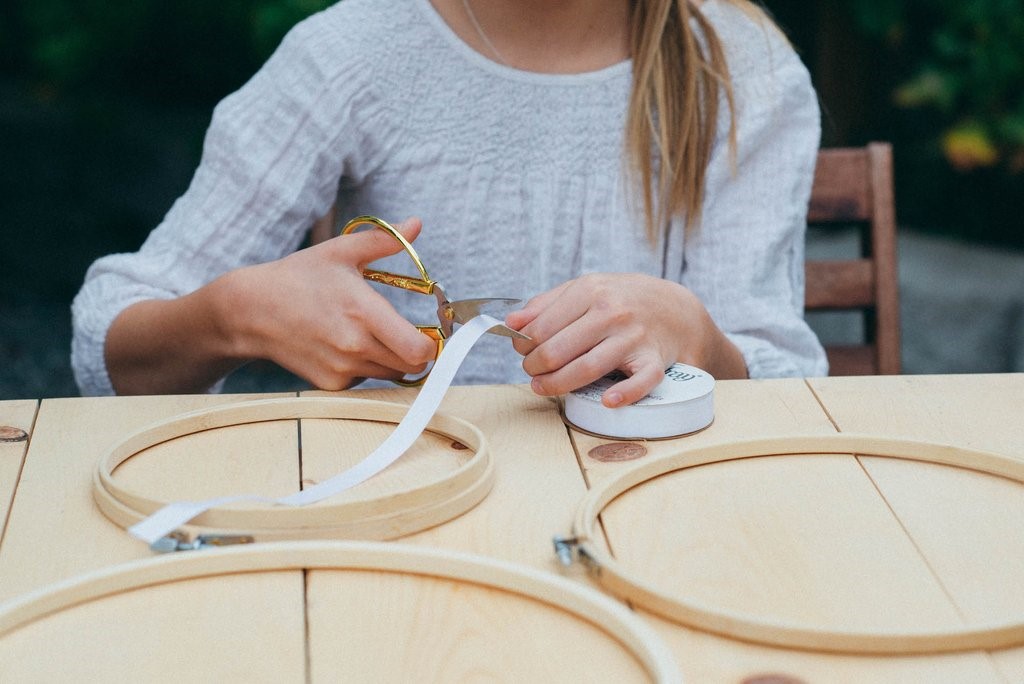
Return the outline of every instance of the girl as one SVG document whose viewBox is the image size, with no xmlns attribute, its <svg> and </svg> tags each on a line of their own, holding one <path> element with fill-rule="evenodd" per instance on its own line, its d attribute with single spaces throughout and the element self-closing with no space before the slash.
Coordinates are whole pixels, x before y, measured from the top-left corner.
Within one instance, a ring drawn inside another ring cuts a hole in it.
<svg viewBox="0 0 1024 684">
<path fill-rule="evenodd" d="M 695 364 L 719 378 L 824 375 L 825 353 L 802 318 L 805 215 L 819 137 L 819 112 L 808 74 L 787 42 L 760 11 L 744 0 L 345 0 L 299 24 L 251 81 L 216 107 L 194 181 L 137 253 L 106 256 L 94 263 L 74 304 L 73 364 L 82 394 L 195 392 L 215 388 L 227 373 L 250 359 L 269 358 L 323 389 L 344 389 L 366 378 L 388 379 L 422 371 L 436 347 L 412 325 L 430 318 L 397 292 L 376 292 L 360 275 L 363 267 L 398 251 L 383 231 L 356 232 L 295 252 L 312 223 L 335 207 L 340 221 L 361 214 L 408 219 L 399 225 L 435 278 L 459 297 L 533 297 L 505 322 L 532 338 L 531 343 L 487 336 L 469 356 L 457 379 L 465 383 L 526 381 L 543 396 L 565 393 L 618 368 L 628 376 L 604 395 L 608 407 L 631 403 L 649 392 L 672 362 Z M 383 260 L 382 267 L 407 273 L 408 263 Z"/>
</svg>

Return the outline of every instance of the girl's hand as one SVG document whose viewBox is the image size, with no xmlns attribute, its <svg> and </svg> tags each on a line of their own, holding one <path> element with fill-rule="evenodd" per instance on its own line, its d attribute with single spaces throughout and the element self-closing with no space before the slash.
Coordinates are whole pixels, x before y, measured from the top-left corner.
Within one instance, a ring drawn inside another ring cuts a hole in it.
<svg viewBox="0 0 1024 684">
<path fill-rule="evenodd" d="M 224 316 L 233 342 L 234 354 L 241 358 L 268 358 L 323 389 L 340 390 L 368 377 L 395 379 L 407 374 L 421 373 L 436 354 L 436 344 L 403 318 L 360 274 L 367 264 L 400 251 L 402 246 L 381 230 L 368 230 L 336 237 L 273 262 L 241 269 L 225 275 L 219 282 Z M 409 241 L 416 240 L 422 226 L 418 219 L 410 219 L 396 226 Z"/>
<path fill-rule="evenodd" d="M 614 370 L 624 371 L 629 377 L 608 389 L 603 395 L 602 404 L 612 408 L 632 403 L 642 398 L 662 380 L 665 368 L 678 361 L 702 368 L 716 377 L 746 377 L 746 367 L 740 353 L 716 326 L 705 308 L 693 293 L 678 283 L 640 274 L 589 274 L 565 283 L 530 300 L 522 309 L 507 315 L 505 323 L 531 337 L 531 341 L 514 340 L 514 347 L 524 356 L 523 367 L 532 378 L 532 389 L 542 395 L 564 394 L 592 382 Z"/>
</svg>

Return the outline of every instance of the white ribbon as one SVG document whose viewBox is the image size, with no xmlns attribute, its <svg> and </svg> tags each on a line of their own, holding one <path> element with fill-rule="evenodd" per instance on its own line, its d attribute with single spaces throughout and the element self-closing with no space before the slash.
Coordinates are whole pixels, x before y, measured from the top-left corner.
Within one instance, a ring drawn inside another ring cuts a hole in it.
<svg viewBox="0 0 1024 684">
<path fill-rule="evenodd" d="M 396 428 L 377 448 L 361 461 L 348 469 L 312 487 L 287 496 L 275 499 L 248 494 L 221 497 L 198 501 L 179 501 L 170 503 L 128 529 L 130 534 L 150 544 L 172 532 L 207 510 L 238 501 L 255 501 L 296 507 L 311 504 L 333 496 L 362 482 L 385 469 L 402 455 L 413 444 L 429 423 L 437 410 L 458 369 L 473 346 L 487 330 L 502 323 L 489 315 L 479 315 L 460 327 L 446 342 L 444 350 L 435 363 L 428 377 L 408 411 Z"/>
</svg>

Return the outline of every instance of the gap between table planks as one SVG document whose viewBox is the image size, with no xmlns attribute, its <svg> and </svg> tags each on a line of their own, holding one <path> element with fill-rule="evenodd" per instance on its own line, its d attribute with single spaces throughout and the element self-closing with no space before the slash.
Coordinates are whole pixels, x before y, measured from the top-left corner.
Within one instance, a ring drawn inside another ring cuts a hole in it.
<svg viewBox="0 0 1024 684">
<path fill-rule="evenodd" d="M 51 674 L 106 644 L 118 657 L 94 659 L 94 670 L 144 662 L 148 672 L 298 678 L 308 662 L 312 673 L 389 671 L 407 675 L 420 673 L 424 663 L 436 663 L 437 641 L 423 643 L 405 659 L 352 660 L 353 651 L 338 649 L 338 635 L 354 630 L 385 645 L 392 643 L 394 624 L 350 609 L 358 600 L 383 601 L 415 624 L 421 614 L 443 615 L 446 623 L 427 626 L 438 633 L 478 633 L 514 653 L 514 645 L 559 644 L 570 624 L 577 625 L 568 647 L 601 653 L 588 662 L 624 679 L 637 679 L 640 671 L 630 655 L 612 647 L 605 633 L 547 606 L 500 592 L 421 578 L 319 571 L 306 573 L 276 573 L 242 582 L 229 577 L 189 582 L 185 604 L 173 585 L 125 594 L 45 619 L 2 646 L 18 649 L 49 641 L 41 635 L 56 635 L 67 647 L 45 664 Z M 48 438 L 35 445 L 12 527 L 18 530 L 0 552 L 0 585 L 10 595 L 104 565 L 150 554 L 147 549 L 97 513 L 88 494 L 88 482 L 100 454 L 128 431 L 198 406 L 248 397 L 79 400 L 73 403 L 46 402 L 41 423 Z M 463 518 L 416 535 L 411 542 L 478 552 L 543 567 L 553 567 L 549 536 L 571 520 L 572 506 L 585 490 L 565 429 L 550 405 L 519 388 L 492 388 L 486 401 L 455 389 L 446 405 L 491 432 L 502 455 L 500 484 L 475 512 L 476 522 Z M 168 498 L 198 498 L 234 492 L 282 493 L 340 470 L 339 453 L 360 454 L 377 444 L 392 426 L 363 423 L 341 440 L 337 421 L 302 421 L 300 474 L 299 441 L 293 420 L 199 433 L 146 450 L 117 471 L 132 487 Z M 432 435 L 370 489 L 420 477 L 432 467 L 448 467 L 460 454 Z M 250 617 L 219 608 L 266 603 L 268 612 L 288 616 L 276 630 L 262 624 L 251 643 L 232 644 L 224 655 L 225 635 L 252 633 Z M 87 628 L 128 614 L 157 615 L 156 629 L 136 629 L 145 635 L 115 649 L 99 635 L 130 635 L 133 629 L 99 631 Z M 482 649 L 452 663 L 463 672 L 497 671 L 511 664 Z M 361 397 L 410 400 L 414 394 L 406 390 L 356 393 Z M 409 612 L 395 595 L 421 596 Z M 147 636 L 154 632 L 176 648 L 160 649 Z M 187 650 L 194 669 L 182 669 L 180 648 Z M 211 622 L 184 619 L 191 611 L 212 616 Z M 55 560 L 38 573 L 35 566 L 41 556 Z M 511 618 L 498 626 L 489 620 L 493 613 Z M 373 587 L 390 587 L 384 595 Z"/>
<path fill-rule="evenodd" d="M 1019 455 L 1023 441 L 1017 419 L 1024 383 L 1019 376 L 976 378 L 825 379 L 810 381 L 762 381 L 720 382 L 716 390 L 717 418 L 711 429 L 685 440 L 711 440 L 798 433 L 825 434 L 836 430 L 870 432 L 955 443 Z M 211 402 L 237 400 L 249 397 L 164 398 L 137 400 L 45 400 L 39 417 L 48 438 L 33 442 L 25 472 L 34 495 L 20 490 L 11 522 L 37 520 L 22 536 L 20 522 L 11 525 L 19 531 L 0 548 L 0 595 L 97 566 L 149 553 L 104 519 L 95 520 L 87 486 L 58 486 L 45 497 L 37 490 L 48 478 L 87 481 L 101 450 L 130 428 Z M 561 471 L 549 483 L 542 451 L 558 454 L 568 440 L 549 401 L 533 397 L 526 388 L 503 388 L 507 400 L 492 408 L 474 400 L 470 390 L 454 404 L 459 415 L 479 425 L 479 414 L 493 414 L 494 430 L 503 431 L 503 453 L 520 455 L 503 457 L 505 464 L 522 463 L 528 467 L 515 470 L 513 489 L 534 488 L 540 504 L 509 509 L 506 504 L 497 504 L 410 538 L 415 543 L 474 549 L 551 568 L 550 534 L 567 532 L 575 506 L 584 491 L 578 468 Z M 812 681 L 951 680 L 1020 681 L 1019 651 L 922 658 L 869 658 L 829 656 L 751 646 L 696 632 L 651 618 L 676 651 L 686 675 L 697 681 L 734 681 L 762 672 L 790 673 Z M 880 503 L 900 516 L 896 526 L 914 528 L 913 516 L 907 516 L 892 491 L 900 479 L 887 480 L 885 467 L 928 468 L 922 465 L 863 458 L 863 480 L 843 495 L 857 497 L 866 483 L 877 488 L 871 517 L 881 519 L 874 507 Z M 267 433 L 244 427 L 251 439 L 234 436 L 229 442 L 242 447 L 235 459 L 250 466 L 252 455 L 274 443 L 273 428 Z M 606 469 L 622 464 L 599 464 L 585 455 L 599 440 L 573 433 L 580 462 L 592 482 Z M 520 417 L 517 393 L 525 393 L 527 412 L 546 417 L 529 428 L 543 435 L 539 440 L 511 423 Z M 233 583 L 212 586 L 189 596 L 244 602 Z M 778 484 L 737 474 L 719 477 L 729 486 L 753 480 L 758 496 L 778 495 Z M 302 586 L 285 574 L 286 600 L 276 604 L 291 616 L 302 601 Z M 941 598 L 953 613 L 972 609 L 969 602 L 960 607 L 956 583 L 942 575 Z M 632 539 L 651 527 L 629 523 L 629 535 L 611 536 L 617 551 L 624 556 Z M 310 597 L 323 596 L 324 611 L 331 614 L 331 583 L 315 579 Z M 644 519 L 663 519 L 668 510 L 642 502 L 657 498 L 646 491 L 628 504 L 655 509 Z M 238 481 L 221 482 L 206 476 L 211 495 L 238 490 Z M 524 516 L 533 532 L 508 535 L 504 528 Z M 928 554 L 927 543 L 915 536 L 913 541 L 926 555 L 929 575 L 943 564 Z M 266 470 L 256 467 L 245 491 L 273 482 L 258 478 Z M 293 470 L 279 482 L 285 492 L 293 488 L 299 473 Z M 614 534 L 616 516 L 631 517 L 626 507 L 606 512 Z M 963 473 L 954 471 L 948 488 L 959 494 Z M 647 443 L 653 453 L 672 448 L 672 442 Z M 468 516 L 480 513 L 489 523 L 469 525 Z M 303 478 L 317 477 L 313 462 L 305 465 Z M 303 446 L 318 439 L 303 427 Z M 918 470 L 904 483 L 913 495 Z M 247 597 L 267 600 L 266 587 Z M 293 661 L 280 667 L 281 674 L 295 672 Z M 381 397 L 394 399 L 400 390 L 383 390 Z M 313 634 L 326 634 L 332 615 Z M 188 459 L 186 445 L 174 446 L 184 453 L 173 461 Z M 273 649 L 292 651 L 285 638 Z M 984 586 L 968 580 L 965 591 Z M 259 661 L 264 675 L 275 670 Z M 851 470 L 846 463 L 835 467 L 846 474 Z M 293 427 L 282 443 L 295 440 Z M 768 596 L 761 607 L 774 609 Z"/>
<path fill-rule="evenodd" d="M 785 617 L 812 625 L 821 620 L 848 620 L 856 624 L 884 626 L 886 619 L 916 619 L 922 627 L 937 619 L 953 627 L 962 624 L 960 615 L 920 551 L 857 460 L 853 456 L 829 455 L 820 457 L 784 457 L 730 462 L 684 471 L 643 485 L 609 505 L 601 518 L 613 551 L 646 579 L 668 586 L 684 586 L 687 596 L 770 618 Z M 763 673 L 783 673 L 809 681 L 934 681 L 939 680 L 1004 681 L 987 654 L 973 653 L 923 657 L 871 657 L 818 654 L 746 644 L 698 632 L 652 617 L 672 646 L 687 678 L 696 681 L 737 681 Z M 828 434 L 836 432 L 830 399 L 811 391 L 815 381 L 773 380 L 765 381 L 724 381 L 716 384 L 716 421 L 705 431 L 678 440 L 645 442 L 650 453 L 670 453 L 674 445 L 793 434 Z M 589 482 L 594 483 L 629 463 L 603 463 L 588 457 L 589 450 L 606 441 L 577 433 L 572 436 Z M 847 427 L 863 433 L 890 429 L 890 424 Z M 860 402 L 871 401 L 871 381 L 866 381 Z M 892 419 L 896 407 L 890 406 L 886 414 Z M 918 439 L 941 440 L 918 434 Z"/>
<path fill-rule="evenodd" d="M 325 678 L 351 664 L 353 653 L 371 654 L 365 674 L 392 681 L 407 679 L 454 681 L 475 677 L 529 681 L 581 681 L 598 674 L 613 681 L 635 681 L 641 674 L 635 662 L 602 631 L 537 602 L 510 597 L 496 591 L 444 581 L 369 573 L 348 574 L 341 580 L 332 571 L 312 571 L 308 583 L 310 647 L 313 678 Z M 447 523 L 403 538 L 401 542 L 476 553 L 557 572 L 550 537 L 571 523 L 574 504 L 586 491 L 568 435 L 553 400 L 537 397 L 525 386 L 451 387 L 440 408 L 477 425 L 489 437 L 498 473 L 493 490 L 474 510 Z M 337 471 L 344 454 L 339 425 L 329 421 L 302 421 L 303 477 L 317 481 Z M 357 396 L 407 402 L 416 396 L 406 389 L 362 390 Z M 340 648 L 330 635 L 359 633 L 358 642 Z M 558 655 L 553 660 L 537 657 L 553 647 Z M 358 609 L 350 611 L 335 608 L 348 602 Z M 495 640 L 503 645 L 495 652 Z"/>
<path fill-rule="evenodd" d="M 27 438 L 22 441 L 0 441 L 0 547 L 2 545 L 11 506 L 23 466 L 39 404 L 37 400 L 0 400 L 0 427 L 10 428 L 14 431 L 23 430 Z"/>
<path fill-rule="evenodd" d="M 1020 483 L 952 467 L 910 463 L 883 458 L 859 457 L 863 469 L 940 581 L 946 595 L 962 620 L 968 623 L 986 620 L 1020 618 L 1024 613 L 1024 594 L 1018 589 L 1024 582 L 1024 495 Z M 983 375 L 895 376 L 837 382 L 833 379 L 816 379 L 808 382 L 840 430 L 847 432 L 883 432 L 890 436 L 954 444 L 1024 458 L 1024 373 Z M 989 657 L 1006 681 L 1024 681 L 1024 647 L 992 652 Z"/>
<path fill-rule="evenodd" d="M 221 577 L 189 583 L 186 597 L 175 584 L 115 596 L 44 619 L 0 642 L 0 681 L 79 677 L 86 668 L 100 680 L 137 665 L 132 675 L 144 679 L 182 681 L 202 676 L 222 680 L 301 682 L 305 681 L 304 589 L 301 571 L 242 578 Z M 102 452 L 128 433 L 152 422 L 201 407 L 254 397 L 252 396 L 185 396 L 48 399 L 42 402 L 0 555 L 0 600 L 105 566 L 152 555 L 148 548 L 109 521 L 94 507 L 90 479 Z M 125 474 L 168 484 L 178 475 L 221 495 L 238 487 L 290 491 L 298 481 L 298 451 L 294 422 L 244 426 L 190 436 L 145 452 Z M 260 606 L 259 616 L 239 607 Z M 124 616 L 140 616 L 142 626 Z M 177 454 L 152 468 L 159 458 Z"/>
</svg>

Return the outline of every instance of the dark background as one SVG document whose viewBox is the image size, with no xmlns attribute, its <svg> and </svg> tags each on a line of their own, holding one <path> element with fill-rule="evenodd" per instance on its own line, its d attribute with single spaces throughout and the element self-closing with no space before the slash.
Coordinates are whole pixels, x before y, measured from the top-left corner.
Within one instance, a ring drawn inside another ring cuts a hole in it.
<svg viewBox="0 0 1024 684">
<path fill-rule="evenodd" d="M 135 250 L 190 181 L 213 106 L 252 75 L 295 21 L 332 3 L 321 0 L 200 0 L 109 2 L 97 0 L 17 0 L 0 5 L 0 238 L 0 399 L 77 395 L 68 364 L 70 329 L 68 307 L 91 261 L 106 253 Z M 1024 0 L 945 1 L 941 0 L 768 0 L 767 6 L 808 64 L 822 101 L 826 146 L 859 145 L 874 139 L 894 142 L 899 224 L 966 242 L 1024 253 Z"/>
</svg>

